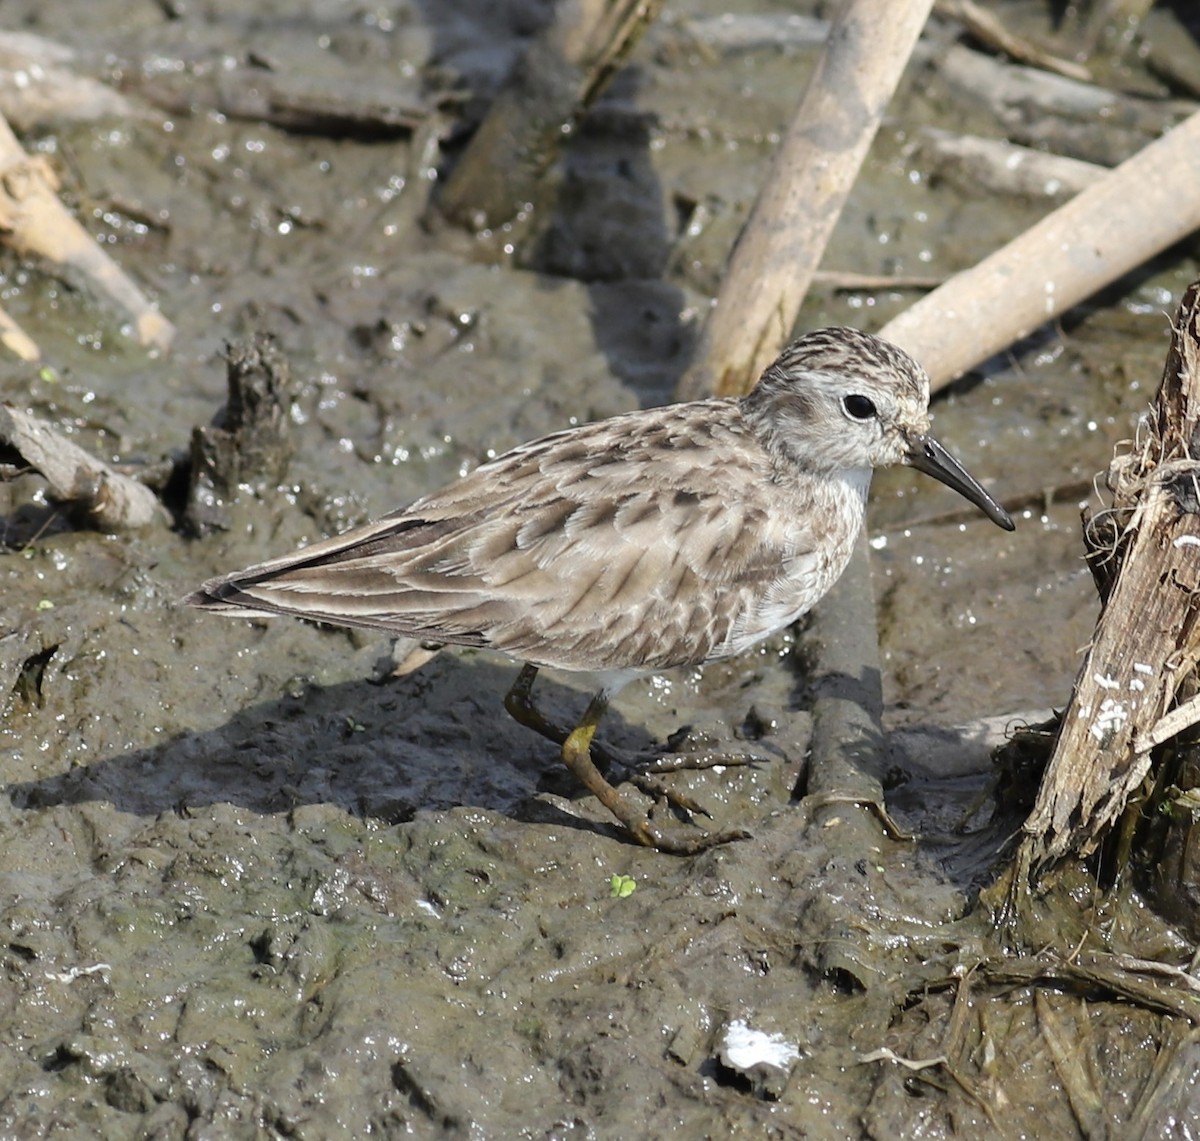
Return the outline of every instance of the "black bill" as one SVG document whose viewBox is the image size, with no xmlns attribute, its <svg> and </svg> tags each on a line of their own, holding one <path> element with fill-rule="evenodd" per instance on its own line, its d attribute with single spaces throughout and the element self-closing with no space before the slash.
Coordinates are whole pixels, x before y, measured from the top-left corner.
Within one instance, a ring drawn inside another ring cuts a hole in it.
<svg viewBox="0 0 1200 1141">
<path fill-rule="evenodd" d="M 905 462 L 910 466 L 934 478 L 948 486 L 977 506 L 997 525 L 1009 531 L 1015 530 L 1011 517 L 997 501 L 931 436 L 924 434 L 910 438 Z"/>
</svg>

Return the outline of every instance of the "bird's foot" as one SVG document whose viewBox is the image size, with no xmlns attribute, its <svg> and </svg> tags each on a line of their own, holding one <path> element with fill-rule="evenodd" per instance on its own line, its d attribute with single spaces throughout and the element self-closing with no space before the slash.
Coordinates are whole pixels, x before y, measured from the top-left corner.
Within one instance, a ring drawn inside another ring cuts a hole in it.
<svg viewBox="0 0 1200 1141">
<path fill-rule="evenodd" d="M 608 778 L 618 783 L 627 782 L 655 801 L 665 801 L 675 808 L 711 819 L 711 813 L 687 793 L 674 788 L 659 777 L 687 772 L 757 764 L 761 758 L 744 755 L 706 754 L 668 755 L 653 754 L 645 758 L 631 757 L 606 746 L 594 742 L 592 752 L 603 767 Z"/>
<path fill-rule="evenodd" d="M 711 832 L 685 829 L 681 827 L 664 828 L 646 816 L 639 818 L 621 820 L 629 833 L 638 843 L 668 854 L 681 855 L 694 855 L 720 845 L 750 838 L 751 832 L 738 828 Z"/>
<path fill-rule="evenodd" d="M 656 802 L 666 802 L 678 810 L 711 818 L 711 814 L 691 796 L 685 792 L 673 788 L 658 777 L 681 770 L 671 767 L 659 769 L 656 760 L 645 761 L 621 754 L 610 748 L 593 745 L 593 751 L 603 767 L 606 777 L 615 784 L 628 783 Z"/>
</svg>

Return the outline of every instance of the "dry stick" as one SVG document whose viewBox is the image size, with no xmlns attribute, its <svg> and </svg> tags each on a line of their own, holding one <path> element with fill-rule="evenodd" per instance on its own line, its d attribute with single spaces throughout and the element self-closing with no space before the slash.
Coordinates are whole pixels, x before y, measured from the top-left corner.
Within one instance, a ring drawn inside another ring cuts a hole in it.
<svg viewBox="0 0 1200 1141">
<path fill-rule="evenodd" d="M 150 489 L 86 452 L 48 423 L 8 405 L 0 405 L 0 438 L 16 449 L 28 463 L 45 477 L 56 499 L 83 503 L 99 527 L 107 531 L 122 531 L 168 521 L 166 513 Z"/>
<path fill-rule="evenodd" d="M 678 395 L 683 400 L 711 394 L 732 395 L 748 390 L 790 336 L 802 302 L 859 169 L 932 6 L 932 0 L 848 0 L 833 23 L 820 60 L 731 257 L 718 297 L 703 329 L 693 365 L 679 382 Z"/>
<path fill-rule="evenodd" d="M 865 274 L 848 271 L 822 270 L 813 274 L 813 282 L 834 291 L 866 291 L 911 289 L 922 290 L 929 290 L 937 287 L 944 281 L 944 277 L 924 275 Z"/>
<path fill-rule="evenodd" d="M 1030 199 L 1049 198 L 1065 201 L 1104 178 L 1109 171 L 1107 167 L 1010 143 L 1003 140 L 958 134 L 931 127 L 921 128 L 918 138 L 919 153 L 935 174 L 957 176 L 974 190 L 1023 196 Z"/>
<path fill-rule="evenodd" d="M 655 19 L 665 0 L 563 0 L 551 25 L 533 41 L 489 110 L 438 197 L 437 206 L 447 218 L 477 230 L 510 222 L 539 197 L 539 183 L 558 153 L 578 114 L 595 99 L 648 25 Z"/>
<path fill-rule="evenodd" d="M 1200 113 L 1196 113 L 979 264 L 950 279 L 882 328 L 880 335 L 907 350 L 925 366 L 936 390 L 1200 227 Z"/>
<path fill-rule="evenodd" d="M 141 344 L 167 350 L 174 335 L 174 328 L 64 207 L 56 196 L 57 182 L 46 160 L 26 155 L 7 123 L 0 117 L 0 234 L 21 254 L 34 254 L 81 272 L 98 292 L 131 318 Z"/>
<path fill-rule="evenodd" d="M 998 120 L 1013 141 L 1042 145 L 1060 137 L 1071 144 L 1064 148 L 1076 154 L 1076 146 L 1095 155 L 1123 147 L 1109 165 L 1124 159 L 1135 148 L 1154 140 L 1195 111 L 1195 102 L 1133 95 L 1028 67 L 1011 64 L 957 43 L 938 55 L 938 78 L 956 102 L 985 109 Z M 1089 138 L 1080 135 L 1079 122 L 1107 121 L 1112 127 L 1101 137 Z"/>
<path fill-rule="evenodd" d="M 969 0 L 937 0 L 937 14 L 958 20 L 977 39 L 1017 60 L 1081 81 L 1090 81 L 1091 73 L 1086 67 L 1073 61 L 1051 54 L 1029 41 L 1010 32 L 998 18 Z"/>
</svg>

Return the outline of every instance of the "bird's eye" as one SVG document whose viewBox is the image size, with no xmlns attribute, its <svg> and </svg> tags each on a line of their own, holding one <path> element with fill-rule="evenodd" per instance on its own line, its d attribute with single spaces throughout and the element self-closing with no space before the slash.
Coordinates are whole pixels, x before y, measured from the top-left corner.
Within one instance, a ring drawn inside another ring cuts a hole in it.
<svg viewBox="0 0 1200 1141">
<path fill-rule="evenodd" d="M 853 418 L 860 421 L 869 419 L 877 415 L 877 410 L 873 401 L 868 397 L 857 394 L 846 395 L 843 401 L 844 410 Z"/>
</svg>

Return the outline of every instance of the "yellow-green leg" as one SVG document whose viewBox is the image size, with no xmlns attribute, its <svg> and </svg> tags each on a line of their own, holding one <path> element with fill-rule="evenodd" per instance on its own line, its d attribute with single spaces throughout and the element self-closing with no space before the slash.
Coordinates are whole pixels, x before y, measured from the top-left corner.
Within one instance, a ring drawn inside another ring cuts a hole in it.
<svg viewBox="0 0 1200 1141">
<path fill-rule="evenodd" d="M 647 814 L 627 799 L 605 779 L 591 758 L 593 740 L 600 722 L 608 706 L 608 699 L 602 690 L 593 697 L 577 726 L 568 732 L 545 717 L 532 702 L 532 687 L 537 674 L 537 667 L 526 663 L 505 698 L 506 709 L 519 723 L 560 744 L 563 761 L 576 777 L 626 829 L 636 842 L 665 852 L 691 854 L 719 844 L 747 837 L 741 829 L 718 833 L 696 833 L 686 836 L 670 835 L 650 820 Z"/>
</svg>

